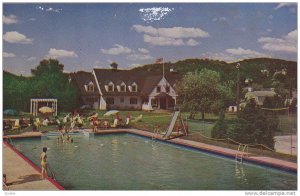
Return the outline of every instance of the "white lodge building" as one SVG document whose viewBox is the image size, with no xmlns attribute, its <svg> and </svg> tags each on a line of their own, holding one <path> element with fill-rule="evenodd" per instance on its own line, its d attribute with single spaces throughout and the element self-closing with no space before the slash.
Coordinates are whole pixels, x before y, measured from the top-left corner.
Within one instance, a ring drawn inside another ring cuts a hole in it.
<svg viewBox="0 0 300 196">
<path fill-rule="evenodd" d="M 131 70 L 107 69 L 93 69 L 93 72 L 87 72 L 81 71 L 74 73 L 70 73 L 70 79 L 77 87 L 80 93 L 80 101 L 82 105 L 89 105 L 94 108 L 102 110 L 119 109 L 130 110 L 134 109 L 138 110 L 145 109 L 143 110 L 158 109 L 173 109 L 176 104 L 177 95 L 174 89 L 174 85 L 181 79 L 181 75 L 176 72 L 168 72 L 163 75 L 159 72 Z"/>
</svg>

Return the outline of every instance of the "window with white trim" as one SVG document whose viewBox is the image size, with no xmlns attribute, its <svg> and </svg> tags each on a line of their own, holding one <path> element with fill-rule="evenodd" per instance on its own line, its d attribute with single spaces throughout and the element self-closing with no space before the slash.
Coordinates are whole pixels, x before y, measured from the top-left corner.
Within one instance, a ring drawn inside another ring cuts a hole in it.
<svg viewBox="0 0 300 196">
<path fill-rule="evenodd" d="M 138 101 L 137 98 L 130 98 L 130 104 L 133 105 L 137 104 Z"/>
<path fill-rule="evenodd" d="M 137 86 L 138 85 L 134 84 L 132 86 L 132 92 L 137 92 Z"/>
</svg>

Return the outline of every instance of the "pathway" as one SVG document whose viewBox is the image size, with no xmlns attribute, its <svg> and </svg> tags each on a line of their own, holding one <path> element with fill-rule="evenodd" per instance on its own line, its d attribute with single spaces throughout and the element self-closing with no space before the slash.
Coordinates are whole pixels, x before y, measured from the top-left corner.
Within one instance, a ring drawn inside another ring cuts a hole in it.
<svg viewBox="0 0 300 196">
<path fill-rule="evenodd" d="M 41 180 L 41 176 L 39 172 L 27 162 L 20 156 L 9 147 L 7 145 L 3 144 L 3 173 L 6 174 L 7 178 L 7 183 L 9 186 L 9 190 L 59 190 L 57 187 L 48 180 Z"/>
</svg>

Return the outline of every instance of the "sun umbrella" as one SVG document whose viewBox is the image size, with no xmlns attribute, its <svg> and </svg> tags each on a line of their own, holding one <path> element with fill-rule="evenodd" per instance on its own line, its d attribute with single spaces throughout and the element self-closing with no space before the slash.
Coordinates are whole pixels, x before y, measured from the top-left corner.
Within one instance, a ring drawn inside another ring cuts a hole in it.
<svg viewBox="0 0 300 196">
<path fill-rule="evenodd" d="M 39 107 L 39 112 L 43 113 L 44 114 L 49 113 L 53 113 L 54 111 L 55 110 L 49 107 L 45 106 L 40 108 Z"/>
<path fill-rule="evenodd" d="M 120 112 L 117 110 L 111 110 L 107 112 L 103 115 L 105 116 L 109 116 L 114 115 Z"/>
<path fill-rule="evenodd" d="M 14 109 L 7 109 L 3 111 L 3 114 L 8 115 L 16 115 L 19 113 Z"/>
</svg>

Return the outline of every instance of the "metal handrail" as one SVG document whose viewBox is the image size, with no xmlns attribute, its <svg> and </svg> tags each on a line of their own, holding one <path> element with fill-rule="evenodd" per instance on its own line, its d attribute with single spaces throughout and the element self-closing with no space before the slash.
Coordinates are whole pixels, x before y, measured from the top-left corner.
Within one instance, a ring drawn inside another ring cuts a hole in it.
<svg viewBox="0 0 300 196">
<path fill-rule="evenodd" d="M 14 146 L 13 142 L 10 136 L 7 136 L 7 143 L 11 143 L 10 144 L 13 148 Z"/>
<path fill-rule="evenodd" d="M 56 178 L 55 174 L 51 168 L 48 162 L 47 167 L 48 168 L 50 172 L 52 177 L 51 178 L 55 180 L 56 180 Z"/>
<path fill-rule="evenodd" d="M 240 160 L 243 164 L 243 158 L 246 152 L 247 158 L 249 155 L 248 146 L 250 145 L 246 144 L 239 144 L 237 151 L 238 151 L 236 154 L 236 160 L 240 159 Z M 239 156 L 240 154 L 240 158 Z"/>
</svg>

